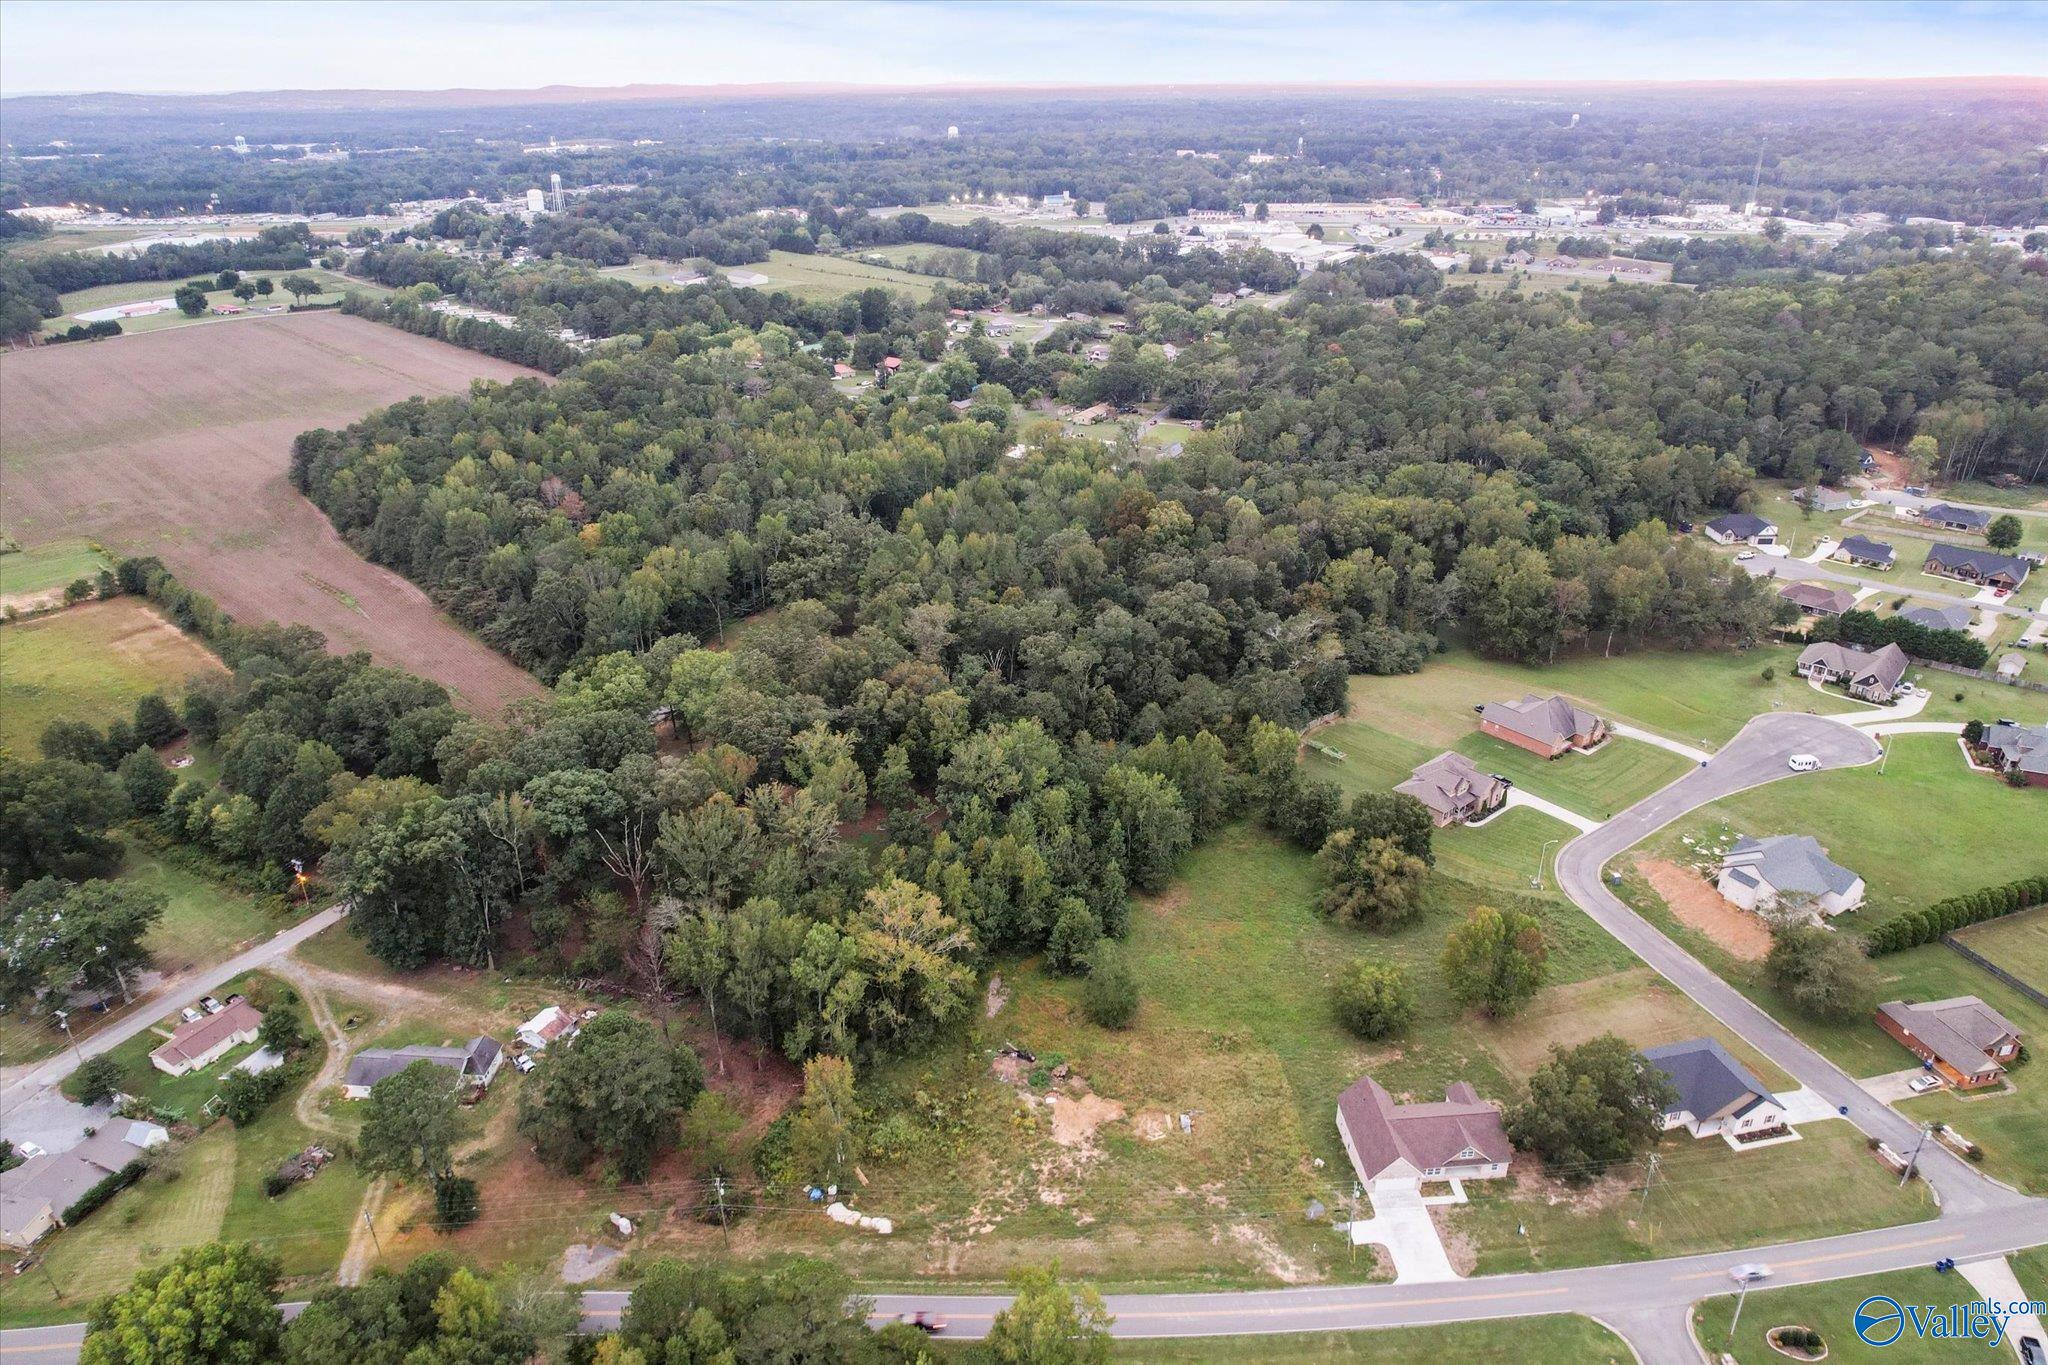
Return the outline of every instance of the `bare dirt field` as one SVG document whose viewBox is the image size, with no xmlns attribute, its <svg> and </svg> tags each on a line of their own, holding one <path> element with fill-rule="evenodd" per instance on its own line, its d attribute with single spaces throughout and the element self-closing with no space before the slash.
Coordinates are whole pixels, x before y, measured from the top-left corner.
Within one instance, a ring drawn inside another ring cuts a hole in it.
<svg viewBox="0 0 2048 1365">
<path fill-rule="evenodd" d="M 157 555 L 187 584 L 213 597 L 233 616 L 314 626 L 336 651 L 368 650 L 377 660 L 439 681 L 468 709 L 489 712 L 541 690 L 538 681 L 457 627 L 405 578 L 361 559 L 287 480 L 292 441 L 303 429 L 341 425 L 408 396 L 463 393 L 474 378 L 508 381 L 533 372 L 446 344 L 336 313 L 311 313 L 29 350 L 0 356 L 0 527 L 28 546 L 68 536 L 87 536 L 120 553 Z"/>
<path fill-rule="evenodd" d="M 1761 961 L 1771 949 L 1771 933 L 1761 917 L 1747 912 L 1721 898 L 1715 889 L 1689 870 L 1671 861 L 1638 857 L 1635 865 L 1680 920 L 1697 930 L 1735 957 L 1750 961 Z"/>
</svg>

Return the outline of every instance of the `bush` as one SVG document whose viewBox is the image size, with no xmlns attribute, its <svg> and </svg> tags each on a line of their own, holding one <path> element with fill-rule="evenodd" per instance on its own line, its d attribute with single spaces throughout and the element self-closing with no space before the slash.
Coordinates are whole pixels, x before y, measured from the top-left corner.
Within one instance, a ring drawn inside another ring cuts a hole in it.
<svg viewBox="0 0 2048 1365">
<path fill-rule="evenodd" d="M 102 1054 L 87 1059 L 74 1073 L 70 1091 L 80 1103 L 91 1106 L 109 1098 L 115 1093 L 122 1078 L 122 1068 L 112 1057 Z"/>
<path fill-rule="evenodd" d="M 257 1120 L 268 1105 L 280 1095 L 288 1082 L 289 1073 L 286 1067 L 277 1067 L 259 1074 L 238 1070 L 229 1072 L 219 1083 L 220 1111 L 235 1127 L 245 1127 Z"/>
<path fill-rule="evenodd" d="M 1977 923 L 2013 914 L 2048 902 L 2048 875 L 2031 877 L 1950 897 L 1916 911 L 1908 912 L 1877 926 L 1865 939 L 1865 951 L 1873 957 L 1937 941 L 1946 933 Z"/>
<path fill-rule="evenodd" d="M 1344 968 L 1333 985 L 1332 1004 L 1338 1020 L 1353 1034 L 1367 1040 L 1385 1039 L 1405 1030 L 1412 1020 L 1417 1004 L 1413 987 L 1399 966 L 1371 957 L 1359 957 Z"/>
<path fill-rule="evenodd" d="M 1849 1019 L 1867 1013 L 1875 991 L 1876 975 L 1865 957 L 1847 937 L 1815 925 L 1797 924 L 1781 928 L 1775 933 L 1764 965 L 1768 979 L 1804 1013 L 1822 1019 Z"/>
<path fill-rule="evenodd" d="M 1098 1026 L 1113 1029 L 1127 1028 L 1136 1016 L 1140 1002 L 1140 994 L 1137 982 L 1122 952 L 1107 944 L 1102 944 L 1091 957 L 1089 973 L 1083 985 L 1082 1002 L 1087 1017 Z"/>
<path fill-rule="evenodd" d="M 66 1226 L 72 1225 L 108 1202 L 113 1196 L 142 1176 L 148 1168 L 148 1161 L 138 1157 L 119 1170 L 108 1175 L 87 1190 L 62 1213 L 61 1220 Z"/>
<path fill-rule="evenodd" d="M 480 1194 L 476 1182 L 468 1177 L 449 1175 L 435 1180 L 435 1226 L 443 1232 L 457 1230 L 474 1222 L 481 1212 Z"/>
</svg>

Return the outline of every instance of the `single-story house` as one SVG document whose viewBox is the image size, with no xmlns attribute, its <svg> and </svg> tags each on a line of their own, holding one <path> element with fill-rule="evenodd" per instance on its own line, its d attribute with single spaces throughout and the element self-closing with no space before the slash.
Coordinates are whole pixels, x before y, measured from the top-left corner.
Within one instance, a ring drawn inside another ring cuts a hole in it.
<svg viewBox="0 0 2048 1365">
<path fill-rule="evenodd" d="M 1506 798 L 1509 784 L 1499 777 L 1483 772 L 1468 758 L 1454 751 L 1447 751 L 1417 767 L 1408 780 L 1396 786 L 1395 791 L 1416 798 L 1431 811 L 1435 826 L 1442 827 L 1478 818 L 1498 808 Z"/>
<path fill-rule="evenodd" d="M 2048 725 L 2024 726 L 2002 719 L 1985 730 L 1979 748 L 2001 772 L 2008 773 L 2017 770 L 2028 787 L 2048 787 Z"/>
<path fill-rule="evenodd" d="M 1857 907 L 1865 896 L 1865 883 L 1861 877 L 1829 859 L 1819 844 L 1810 836 L 1741 837 L 1723 860 L 1716 886 L 1723 898 L 1747 910 L 1768 910 L 1776 907 L 1784 894 L 1807 896 L 1811 907 L 1822 916 L 1831 916 Z"/>
<path fill-rule="evenodd" d="M 1604 740 L 1608 731 L 1603 719 L 1575 705 L 1560 695 L 1544 698 L 1530 693 L 1515 702 L 1490 702 L 1480 707 L 1482 732 L 1550 759 L 1573 749 L 1588 750 Z"/>
<path fill-rule="evenodd" d="M 549 1005 L 519 1027 L 515 1036 L 531 1051 L 543 1051 L 550 1043 L 574 1036 L 580 1030 L 574 1017 L 556 1005 Z"/>
<path fill-rule="evenodd" d="M 835 362 L 832 367 L 833 377 L 842 380 L 851 378 L 855 372 L 851 366 L 843 362 Z"/>
<path fill-rule="evenodd" d="M 32 1157 L 0 1175 L 0 1245 L 24 1251 L 53 1229 L 64 1226 L 63 1215 L 87 1192 L 149 1151 L 170 1141 L 166 1129 L 151 1123 L 116 1118 L 66 1152 Z"/>
<path fill-rule="evenodd" d="M 1935 1069 L 1949 1084 L 1963 1090 L 1996 1084 L 2004 1074 L 2005 1065 L 2018 1055 L 2021 1041 L 2016 1025 L 1975 996 L 1961 996 L 1918 1004 L 1895 1001 L 1880 1005 L 1875 1018 L 1879 1027 Z"/>
<path fill-rule="evenodd" d="M 1648 1064 L 1663 1073 L 1678 1093 L 1662 1112 L 1664 1130 L 1682 1126 L 1695 1138 L 1722 1136 L 1733 1145 L 1765 1135 L 1776 1135 L 1788 1128 L 1784 1107 L 1762 1082 L 1714 1039 L 1698 1038 L 1645 1049 L 1641 1055 Z"/>
<path fill-rule="evenodd" d="M 462 1047 L 435 1047 L 415 1045 L 397 1049 L 378 1048 L 361 1051 L 351 1060 L 343 1084 L 344 1097 L 351 1100 L 365 1099 L 377 1083 L 401 1072 L 417 1062 L 427 1061 L 450 1071 L 456 1085 L 486 1089 L 503 1064 L 503 1048 L 493 1038 L 478 1036 Z"/>
<path fill-rule="evenodd" d="M 2003 681 L 2017 680 L 2025 669 L 2026 657 L 2018 652 L 2007 652 L 2000 657 L 1995 670 L 1998 678 Z"/>
<path fill-rule="evenodd" d="M 1859 535 L 1852 535 L 1843 539 L 1832 552 L 1831 557 L 1862 566 L 1885 570 L 1892 568 L 1896 561 L 1896 550 L 1889 544 Z"/>
<path fill-rule="evenodd" d="M 1072 419 L 1077 425 L 1093 425 L 1112 419 L 1116 416 L 1117 409 L 1109 403 L 1098 403 L 1079 410 L 1073 414 Z"/>
<path fill-rule="evenodd" d="M 1810 510 L 1832 512 L 1847 510 L 1855 503 L 1852 495 L 1845 491 L 1826 487 L 1813 489 L 1810 498 L 1806 489 L 1796 490 L 1792 495 L 1793 499 L 1808 506 Z"/>
<path fill-rule="evenodd" d="M 1802 676 L 1828 683 L 1841 683 L 1852 696 L 1876 703 L 1889 703 L 1897 691 L 1909 663 L 1908 657 L 1896 643 L 1889 643 L 1874 651 L 1834 642 L 1823 642 L 1807 645 L 1797 660 L 1796 671 Z"/>
<path fill-rule="evenodd" d="M 1762 517 L 1746 513 L 1737 513 L 1723 516 L 1708 522 L 1703 529 L 1709 539 L 1722 544 L 1740 543 L 1755 546 L 1776 544 L 1778 529 L 1775 524 Z"/>
<path fill-rule="evenodd" d="M 172 1032 L 168 1040 L 150 1053 L 151 1062 L 158 1069 L 172 1076 L 182 1076 L 193 1070 L 207 1065 L 235 1047 L 255 1040 L 264 1016 L 246 1001 L 236 1001 L 219 1012 L 182 1024 Z"/>
<path fill-rule="evenodd" d="M 1397 1105 L 1383 1087 L 1367 1075 L 1339 1095 L 1336 1119 L 1343 1143 L 1360 1180 L 1369 1190 L 1382 1181 L 1413 1183 L 1425 1180 L 1500 1178 L 1506 1175 L 1513 1155 L 1497 1108 L 1481 1100 L 1469 1082 L 1453 1082 L 1443 1103 Z"/>
<path fill-rule="evenodd" d="M 1900 618 L 1928 629 L 1966 632 L 1971 625 L 1972 611 L 1968 606 L 1956 604 L 1943 606 L 1912 606 L 1899 613 Z"/>
<path fill-rule="evenodd" d="M 1923 566 L 1925 572 L 1958 579 L 1967 582 L 2009 590 L 2015 589 L 2025 582 L 2033 566 L 2025 559 L 1988 550 L 1937 543 L 1929 552 Z"/>
<path fill-rule="evenodd" d="M 1787 584 L 1780 589 L 1779 596 L 1804 612 L 1819 615 L 1839 615 L 1855 606 L 1856 594 L 1845 588 L 1828 588 L 1816 583 L 1799 582 Z"/>
<path fill-rule="evenodd" d="M 1945 503 L 1935 503 L 1923 507 L 1919 513 L 1919 519 L 1923 524 L 1955 532 L 1982 534 L 1987 530 L 1993 514 L 1976 509 L 1953 506 Z"/>
</svg>

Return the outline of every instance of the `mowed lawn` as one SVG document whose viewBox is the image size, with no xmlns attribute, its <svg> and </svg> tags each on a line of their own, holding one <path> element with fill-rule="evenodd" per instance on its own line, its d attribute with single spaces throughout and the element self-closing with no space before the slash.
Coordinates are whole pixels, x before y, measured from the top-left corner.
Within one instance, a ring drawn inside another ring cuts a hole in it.
<svg viewBox="0 0 2048 1365">
<path fill-rule="evenodd" d="M 1956 937 L 1973 950 L 2023 982 L 2039 990 L 2048 991 L 2048 906 L 1964 929 Z"/>
<path fill-rule="evenodd" d="M 36 742 L 49 723 L 62 718 L 101 725 L 131 716 L 136 701 L 153 690 L 175 695 L 189 677 L 226 667 L 201 643 L 183 632 L 141 599 L 123 597 L 84 604 L 29 620 L 0 625 L 0 744 L 23 756 L 36 754 Z"/>
<path fill-rule="evenodd" d="M 751 287 L 786 292 L 807 301 L 833 301 L 873 286 L 907 293 L 920 302 L 932 295 L 939 282 L 936 278 L 845 257 L 773 251 L 767 261 L 721 268 L 728 276 L 765 275 L 765 282 Z M 677 288 L 673 277 L 687 269 L 682 263 L 647 260 L 605 269 L 600 273 L 643 286 Z M 926 253 L 942 250 L 936 247 L 923 247 Z"/>
<path fill-rule="evenodd" d="M 2048 871 L 2048 792 L 2015 788 L 1967 766 L 1955 737 L 1939 734 L 1893 735 L 1885 764 L 1813 774 L 1752 789 L 1700 809 L 1675 824 L 1656 844 L 1668 857 L 1706 859 L 1678 841 L 1687 835 L 1707 846 L 1724 845 L 1729 835 L 1805 834 L 1816 838 L 1834 860 L 1865 878 L 1868 890 L 1864 907 L 1834 922 L 1856 931 L 1950 895 Z"/>
<path fill-rule="evenodd" d="M 1765 1335 L 1780 1326 L 1805 1326 L 1821 1333 L 1832 1365 L 1942 1365 L 1962 1360 L 2009 1361 L 2014 1358 L 2009 1347 L 1981 1342 L 1921 1340 L 1908 1325 L 1900 1339 L 1886 1347 L 1872 1347 L 1857 1337 L 1852 1322 L 1856 1306 L 1872 1295 L 1887 1295 L 1903 1305 L 1928 1306 L 1940 1311 L 1954 1305 L 1981 1301 L 1983 1295 L 1958 1273 L 1940 1274 L 1930 1266 L 1792 1288 L 1751 1290 L 1744 1298 L 1739 1325 L 1734 1322 L 1737 1298 L 1731 1290 L 1693 1305 L 1694 1336 L 1718 1359 L 1725 1350 L 1741 1365 L 1783 1365 L 1788 1357 L 1774 1350 Z"/>
<path fill-rule="evenodd" d="M 57 593 L 79 578 L 95 583 L 99 573 L 112 567 L 112 561 L 83 538 L 71 537 L 0 554 L 0 604 L 11 604 L 15 599 L 30 598 Z"/>
<path fill-rule="evenodd" d="M 305 299 L 308 303 L 336 302 L 348 292 L 388 293 L 387 287 L 315 266 L 303 271 L 241 271 L 243 278 L 252 282 L 266 277 L 273 282 L 272 294 L 244 301 L 229 290 L 206 290 L 208 312 L 190 318 L 175 308 L 149 315 L 118 319 L 125 333 L 150 331 L 211 321 L 223 321 L 273 308 L 281 310 L 298 300 L 280 284 L 287 275 L 304 274 L 321 284 L 322 291 Z M 203 277 L 195 276 L 163 281 L 137 281 L 93 287 L 60 295 L 62 314 L 43 323 L 44 333 L 62 332 L 81 322 L 81 314 L 123 305 L 172 298 L 180 286 Z M 242 310 L 240 314 L 216 318 L 210 310 L 217 307 L 231 307 Z"/>
<path fill-rule="evenodd" d="M 1563 1314 L 1482 1322 L 1318 1334 L 1287 1334 L 1213 1338 L 1130 1340 L 1116 1343 L 1112 1359 L 1150 1365 L 1177 1365 L 1216 1361 L 1255 1361 L 1275 1365 L 1322 1365 L 1326 1362 L 1372 1361 L 1377 1365 L 1440 1365 L 1448 1361 L 1518 1361 L 1584 1365 L 1624 1365 L 1637 1359 L 1627 1345 L 1610 1330 L 1590 1318 Z"/>
</svg>

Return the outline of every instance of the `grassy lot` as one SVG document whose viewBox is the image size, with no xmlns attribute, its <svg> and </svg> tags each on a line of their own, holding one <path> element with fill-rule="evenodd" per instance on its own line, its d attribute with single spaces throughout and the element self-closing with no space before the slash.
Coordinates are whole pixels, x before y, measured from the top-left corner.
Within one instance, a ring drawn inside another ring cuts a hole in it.
<svg viewBox="0 0 2048 1365">
<path fill-rule="evenodd" d="M 273 307 L 281 309 L 296 301 L 294 296 L 283 290 L 280 281 L 289 274 L 307 274 L 322 284 L 327 292 L 307 297 L 307 302 L 333 302 L 351 290 L 374 293 L 390 292 L 382 286 L 315 266 L 305 271 L 242 271 L 245 280 L 272 279 L 275 287 L 270 297 L 259 296 L 245 303 L 230 291 L 208 290 L 208 308 L 230 306 L 244 309 L 243 317 Z M 186 278 L 164 281 L 139 281 L 93 287 L 60 295 L 61 316 L 44 321 L 43 330 L 46 334 L 64 331 L 79 322 L 79 314 L 131 303 L 171 298 Z M 142 332 L 211 321 L 234 320 L 205 314 L 193 319 L 174 309 L 146 316 L 120 319 L 124 332 Z"/>
<path fill-rule="evenodd" d="M 1790 1241 L 1932 1218 L 1937 1210 L 1924 1184 L 1916 1182 L 1901 1191 L 1889 1170 L 1867 1151 L 1864 1135 L 1842 1121 L 1804 1125 L 1801 1142 L 1737 1152 L 1718 1139 L 1695 1140 L 1681 1130 L 1665 1136 L 1657 1145 L 1658 1166 L 1645 1200 L 1642 1166 L 1632 1164 L 1579 1192 L 1547 1181 L 1473 1182 L 1465 1186 L 1472 1202 L 1446 1210 L 1454 1239 L 1476 1244 L 1479 1273 L 1560 1268 L 1674 1256 L 1763 1242 Z"/>
<path fill-rule="evenodd" d="M 833 301 L 864 289 L 877 286 L 909 294 L 919 301 L 929 297 L 937 287 L 938 279 L 885 266 L 871 265 L 853 258 L 774 251 L 768 261 L 727 268 L 727 274 L 746 272 L 767 276 L 767 282 L 756 287 L 766 290 L 787 292 L 809 301 Z M 681 264 L 650 260 L 606 269 L 600 273 L 639 285 L 674 288 L 673 276 L 685 269 Z M 940 248 L 924 247 L 928 253 Z"/>
<path fill-rule="evenodd" d="M 1479 1323 L 1462 1323 L 1341 1333 L 1165 1340 L 1132 1340 L 1117 1343 L 1112 1358 L 1147 1365 L 1178 1365 L 1182 1362 L 1254 1361 L 1295 1365 L 1319 1365 L 1323 1362 L 1372 1361 L 1382 1365 L 1434 1365 L 1453 1360 L 1479 1361 L 1502 1360 L 1618 1365 L 1635 1360 L 1628 1346 L 1607 1328 L 1589 1318 L 1563 1314 Z"/>
<path fill-rule="evenodd" d="M 27 261 L 98 247 L 111 246 L 155 235 L 151 229 L 106 227 L 69 230 L 56 230 L 41 238 L 15 241 L 0 251 L 0 255 L 9 259 Z"/>
<path fill-rule="evenodd" d="M 203 672 L 222 671 L 225 667 L 203 644 L 184 633 L 142 600 L 125 597 L 85 604 L 38 618 L 0 625 L 0 744 L 21 755 L 33 755 L 41 732 L 55 719 L 74 719 L 101 725 L 132 715 L 136 700 L 152 691 L 175 693 L 186 678 Z"/>
<path fill-rule="evenodd" d="M 0 601 L 57 592 L 79 578 L 95 581 L 99 572 L 112 567 L 112 561 L 83 538 L 68 538 L 0 554 Z"/>
<path fill-rule="evenodd" d="M 1958 931 L 1957 937 L 1982 956 L 2037 989 L 2048 990 L 2048 906 Z"/>
<path fill-rule="evenodd" d="M 2048 488 L 2035 484 L 2008 489 L 1981 482 L 1970 481 L 1941 487 L 1936 495 L 1962 502 L 2043 512 L 2048 512 Z"/>
<path fill-rule="evenodd" d="M 1788 1358 L 1772 1349 L 1765 1334 L 1775 1327 L 1798 1325 L 1819 1331 L 1828 1349 L 1828 1360 L 1843 1365 L 1920 1365 L 1924 1362 L 2013 1359 L 2009 1349 L 1980 1342 L 1922 1341 L 1909 1325 L 1898 1341 L 1884 1348 L 1872 1347 L 1856 1337 L 1852 1321 L 1856 1306 L 1871 1295 L 1884 1294 L 1904 1305 L 1944 1307 L 1980 1300 L 1981 1296 L 1959 1273 L 1939 1274 L 1930 1268 L 1937 1248 L 1929 1248 L 1927 1267 L 1785 1289 L 1752 1290 L 1745 1298 L 1737 1336 L 1730 1345 L 1730 1329 L 1737 1301 L 1731 1292 L 1693 1305 L 1694 1333 L 1711 1352 L 1729 1351 L 1740 1365 L 1781 1365 Z"/>
<path fill-rule="evenodd" d="M 2021 832 L 2048 822 L 2048 805 L 2038 792 L 2015 788 L 1966 766 L 1955 737 L 1937 734 L 1893 735 L 1882 775 L 1877 765 L 1814 774 L 1749 790 L 1691 813 L 1652 841 L 1659 852 L 1680 862 L 1711 858 L 1697 849 L 1723 846 L 1735 835 L 1810 834 L 1838 861 L 1864 877 L 1868 888 L 1864 908 L 1836 919 L 1838 927 L 1859 930 L 1960 891 L 2048 871 L 2048 840 L 2026 838 Z M 1900 856 L 1901 838 L 1911 839 L 1911 856 Z M 1987 855 L 1995 852 L 1996 867 L 1987 865 Z"/>
</svg>

